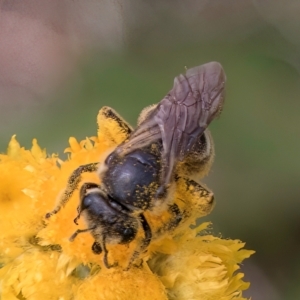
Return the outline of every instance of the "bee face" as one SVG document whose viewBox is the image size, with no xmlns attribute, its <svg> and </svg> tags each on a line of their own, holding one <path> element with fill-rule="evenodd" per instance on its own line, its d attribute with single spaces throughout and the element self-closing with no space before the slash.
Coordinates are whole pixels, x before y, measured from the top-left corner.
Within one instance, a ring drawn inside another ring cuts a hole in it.
<svg viewBox="0 0 300 300">
<path fill-rule="evenodd" d="M 144 109 L 139 119 L 137 128 L 133 130 L 114 110 L 108 107 L 104 107 L 100 110 L 98 118 L 99 126 L 107 135 L 109 139 L 117 142 L 115 150 L 107 156 L 105 162 L 101 165 L 97 162 L 81 166 L 72 173 L 69 179 L 68 184 L 56 208 L 45 216 L 49 217 L 56 213 L 64 206 L 78 186 L 83 172 L 95 172 L 100 167 L 99 175 L 101 180 L 100 186 L 94 183 L 84 183 L 80 190 L 80 203 L 78 209 L 78 215 L 73 222 L 76 222 L 82 214 L 89 228 L 82 230 L 77 230 L 70 239 L 74 240 L 79 233 L 90 232 L 95 240 L 91 250 L 96 254 L 104 253 L 104 263 L 107 268 L 117 265 L 108 263 L 106 244 L 128 244 L 137 238 L 138 232 L 143 231 L 142 237 L 137 243 L 135 250 L 129 259 L 128 267 L 146 250 L 151 241 L 173 231 L 192 217 L 203 216 L 210 212 L 214 203 L 213 194 L 196 181 L 207 173 L 213 160 L 214 152 L 213 142 L 207 127 L 210 123 L 221 110 L 224 99 L 224 92 L 225 74 L 220 64 L 213 62 L 187 70 L 186 74 L 175 77 L 173 89 L 157 104 Z M 155 221 L 165 219 L 166 213 L 168 217 L 165 222 Z"/>
<path fill-rule="evenodd" d="M 104 194 L 98 189 L 86 190 L 86 194 L 80 203 L 79 210 L 82 213 L 90 228 L 94 228 L 90 231 L 97 241 L 102 236 L 106 236 L 106 243 L 113 244 L 125 244 L 131 242 L 135 238 L 139 224 L 137 218 L 131 217 L 127 210 L 116 202 L 112 200 Z"/>
</svg>

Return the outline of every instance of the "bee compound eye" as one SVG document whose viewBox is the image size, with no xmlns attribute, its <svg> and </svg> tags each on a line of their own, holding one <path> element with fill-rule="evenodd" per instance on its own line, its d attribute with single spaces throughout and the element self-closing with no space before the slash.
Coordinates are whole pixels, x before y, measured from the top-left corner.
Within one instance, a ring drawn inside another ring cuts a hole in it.
<svg viewBox="0 0 300 300">
<path fill-rule="evenodd" d="M 81 209 L 83 210 L 89 208 L 93 202 L 93 198 L 92 195 L 88 195 L 86 196 L 85 196 L 81 204 Z"/>
<path fill-rule="evenodd" d="M 132 227 L 127 227 L 123 229 L 122 236 L 122 243 L 128 243 L 132 241 L 135 237 L 136 233 L 136 229 Z"/>
<path fill-rule="evenodd" d="M 135 233 L 134 232 L 133 228 L 126 228 L 125 230 L 124 228 L 123 235 L 126 236 L 131 236 Z"/>
</svg>

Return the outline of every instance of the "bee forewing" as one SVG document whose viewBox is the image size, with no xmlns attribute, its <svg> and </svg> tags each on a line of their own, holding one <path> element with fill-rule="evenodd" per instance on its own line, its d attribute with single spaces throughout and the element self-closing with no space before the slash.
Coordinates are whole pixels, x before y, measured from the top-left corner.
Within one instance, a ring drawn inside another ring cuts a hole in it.
<svg viewBox="0 0 300 300">
<path fill-rule="evenodd" d="M 165 96 L 157 106 L 141 124 L 137 128 L 126 143 L 120 146 L 120 153 L 127 153 L 136 149 L 148 145 L 161 139 L 163 145 L 162 158 L 162 163 L 161 184 L 165 186 L 169 183 L 175 165 L 177 160 L 183 160 L 195 143 L 201 136 L 210 123 L 221 111 L 224 100 L 224 89 L 226 76 L 221 65 L 215 61 L 186 70 L 186 75 L 180 75 L 175 78 L 173 87 L 169 93 Z"/>
</svg>

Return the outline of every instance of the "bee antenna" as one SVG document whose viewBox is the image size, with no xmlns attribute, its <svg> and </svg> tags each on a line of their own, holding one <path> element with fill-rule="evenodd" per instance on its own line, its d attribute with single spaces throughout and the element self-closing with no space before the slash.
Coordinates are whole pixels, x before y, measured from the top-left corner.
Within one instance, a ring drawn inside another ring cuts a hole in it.
<svg viewBox="0 0 300 300">
<path fill-rule="evenodd" d="M 74 220 L 73 220 L 76 225 L 78 225 L 78 221 L 80 218 L 80 212 Z"/>
</svg>

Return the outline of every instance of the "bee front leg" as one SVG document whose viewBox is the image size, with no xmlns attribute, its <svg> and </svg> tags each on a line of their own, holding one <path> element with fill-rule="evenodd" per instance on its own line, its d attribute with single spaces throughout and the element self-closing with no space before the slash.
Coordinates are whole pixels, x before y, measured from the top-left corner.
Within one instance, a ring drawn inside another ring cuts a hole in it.
<svg viewBox="0 0 300 300">
<path fill-rule="evenodd" d="M 95 227 L 90 227 L 92 228 L 83 229 L 79 229 L 75 231 L 69 239 L 69 241 L 73 242 L 77 236 L 78 234 L 87 232 L 91 231 L 95 229 Z"/>
<path fill-rule="evenodd" d="M 171 205 L 170 205 L 168 210 L 172 215 L 172 217 L 170 221 L 167 225 L 167 226 L 166 230 L 168 231 L 174 229 L 178 226 L 181 221 L 183 217 L 182 213 L 179 208 L 177 204 L 175 203 Z"/>
<path fill-rule="evenodd" d="M 214 145 L 212 137 L 208 129 L 207 128 L 202 135 L 198 137 L 195 143 L 188 154 L 184 157 L 183 161 L 178 164 L 176 171 L 179 176 L 186 177 L 192 177 L 197 179 L 197 180 L 202 178 L 207 175 L 210 169 L 214 159 Z"/>
<path fill-rule="evenodd" d="M 102 252 L 103 251 L 104 254 L 103 259 L 104 264 L 107 269 L 115 267 L 119 264 L 116 262 L 112 264 L 111 265 L 108 261 L 108 251 L 106 247 L 105 236 L 103 236 L 101 240 L 97 240 L 93 245 L 93 247 L 97 244 L 98 251 L 100 248 Z M 93 252 L 96 254 L 99 254 L 97 253 Z"/>
<path fill-rule="evenodd" d="M 76 189 L 77 189 L 80 182 L 82 173 L 90 172 L 94 172 L 97 170 L 98 166 L 98 162 L 96 163 L 92 163 L 80 166 L 72 173 L 68 180 L 67 186 L 63 193 L 59 199 L 58 203 L 54 209 L 50 212 L 47 213 L 45 217 L 50 219 L 51 215 L 52 215 L 57 213 L 69 200 L 73 194 Z"/>
<path fill-rule="evenodd" d="M 167 222 L 155 232 L 155 236 L 160 236 L 165 233 L 174 230 L 179 225 L 183 218 L 183 214 L 176 203 L 172 203 L 174 204 L 169 205 L 168 210 L 171 216 L 170 220 Z"/>
</svg>

